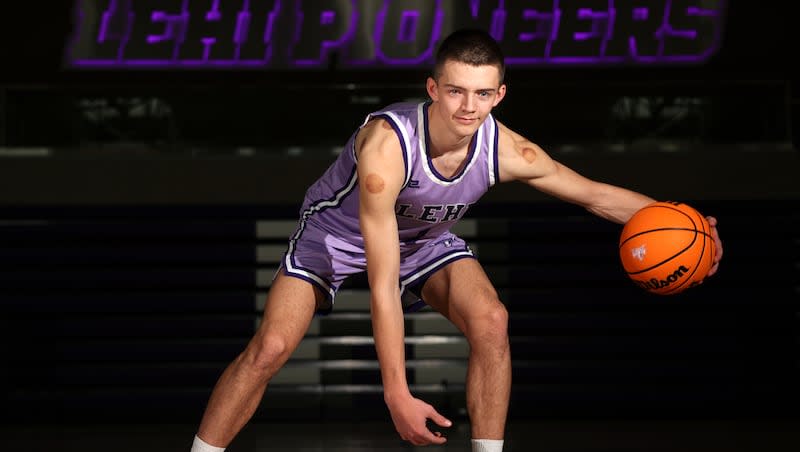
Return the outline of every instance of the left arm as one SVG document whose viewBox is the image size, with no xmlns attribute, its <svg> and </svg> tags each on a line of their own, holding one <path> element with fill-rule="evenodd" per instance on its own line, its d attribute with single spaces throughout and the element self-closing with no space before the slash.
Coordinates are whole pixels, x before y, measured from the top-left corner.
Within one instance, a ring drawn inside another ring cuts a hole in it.
<svg viewBox="0 0 800 452">
<path fill-rule="evenodd" d="M 579 205 L 595 215 L 623 225 L 636 211 L 656 200 L 645 195 L 620 187 L 599 182 L 586 178 L 568 167 L 550 158 L 548 154 L 537 145 L 499 123 L 500 128 L 499 139 L 499 162 L 501 182 L 515 180 L 523 182 L 543 192 L 565 201 Z"/>
<path fill-rule="evenodd" d="M 500 178 L 501 182 L 516 180 L 523 182 L 543 192 L 562 200 L 579 205 L 596 215 L 619 224 L 624 224 L 639 210 L 656 200 L 643 194 L 620 187 L 592 180 L 583 176 L 566 166 L 554 160 L 537 145 L 499 123 L 499 147 L 498 151 Z M 717 229 L 717 220 L 713 217 L 707 217 L 717 250 L 714 264 L 707 275 L 710 276 L 717 272 L 723 252 L 722 245 Z"/>
</svg>

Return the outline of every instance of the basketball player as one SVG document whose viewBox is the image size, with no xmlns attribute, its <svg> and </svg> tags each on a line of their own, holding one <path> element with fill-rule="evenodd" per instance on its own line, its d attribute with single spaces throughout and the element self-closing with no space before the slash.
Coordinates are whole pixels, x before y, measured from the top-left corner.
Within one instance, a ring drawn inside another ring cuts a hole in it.
<svg viewBox="0 0 800 452">
<path fill-rule="evenodd" d="M 507 330 L 508 314 L 490 281 L 464 241 L 450 232 L 452 225 L 495 183 L 518 181 L 568 202 L 574 203 L 603 218 L 621 224 L 654 199 L 632 191 L 587 179 L 549 157 L 540 147 L 497 121 L 490 113 L 505 97 L 504 58 L 498 45 L 486 32 L 462 29 L 445 38 L 437 53 L 435 69 L 426 86 L 430 101 L 422 104 L 398 103 L 369 115 L 350 139 L 341 155 L 307 191 L 299 223 L 270 291 L 260 327 L 242 354 L 225 370 L 213 391 L 191 451 L 196 452 L 223 451 L 253 415 L 271 378 L 283 366 L 304 335 L 316 311 L 330 311 L 338 287 L 348 275 L 368 270 L 374 338 L 381 372 L 385 401 L 399 436 L 415 445 L 444 444 L 447 438 L 426 428 L 427 419 L 444 428 L 452 422 L 410 392 L 406 379 L 403 312 L 427 304 L 450 320 L 467 338 L 470 348 L 466 387 L 473 451 L 501 452 L 511 387 L 511 362 Z M 718 260 L 723 256 L 714 218 L 710 219 Z"/>
</svg>

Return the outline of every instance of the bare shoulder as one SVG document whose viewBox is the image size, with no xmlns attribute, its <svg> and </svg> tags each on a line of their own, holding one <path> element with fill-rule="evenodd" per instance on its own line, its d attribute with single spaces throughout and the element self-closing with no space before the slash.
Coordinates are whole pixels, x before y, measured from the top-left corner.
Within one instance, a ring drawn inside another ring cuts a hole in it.
<svg viewBox="0 0 800 452">
<path fill-rule="evenodd" d="M 360 129 L 356 138 L 355 148 L 358 159 L 365 152 L 372 154 L 389 154 L 401 148 L 400 142 L 395 131 L 389 122 L 382 118 L 376 118 L 371 120 Z M 397 152 L 398 156 L 403 157 Z"/>
<path fill-rule="evenodd" d="M 389 122 L 381 118 L 376 118 L 361 127 L 356 138 L 355 149 L 357 161 L 357 169 L 360 179 L 366 182 L 365 187 L 373 194 L 381 193 L 385 187 L 387 192 L 396 194 L 400 189 L 405 179 L 405 166 L 402 148 L 398 136 Z M 375 189 L 380 186 L 380 190 Z"/>
<path fill-rule="evenodd" d="M 535 158 L 536 154 L 545 152 L 540 146 L 518 133 L 498 121 L 499 137 L 498 150 L 501 156 L 514 157 L 522 157 L 528 159 Z"/>
<path fill-rule="evenodd" d="M 545 151 L 538 145 L 529 139 L 514 131 L 498 121 L 498 156 L 501 182 L 522 179 L 527 179 L 543 175 L 553 169 L 553 162 Z"/>
</svg>

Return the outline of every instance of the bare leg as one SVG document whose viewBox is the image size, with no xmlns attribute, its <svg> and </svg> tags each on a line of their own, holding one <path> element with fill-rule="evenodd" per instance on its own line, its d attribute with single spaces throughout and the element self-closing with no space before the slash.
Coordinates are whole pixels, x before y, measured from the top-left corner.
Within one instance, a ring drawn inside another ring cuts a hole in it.
<svg viewBox="0 0 800 452">
<path fill-rule="evenodd" d="M 273 283 L 268 296 L 262 323 L 244 351 L 226 368 L 214 388 L 199 428 L 198 435 L 206 443 L 219 447 L 227 447 L 253 415 L 260 403 L 269 381 L 286 362 L 305 334 L 313 317 L 317 301 L 322 299 L 322 294 L 307 282 L 300 279 L 280 274 Z"/>
<path fill-rule="evenodd" d="M 507 330 L 508 314 L 503 304 L 499 301 L 496 291 L 478 262 L 473 259 L 460 259 L 448 265 L 431 276 L 423 288 L 423 297 L 429 305 L 444 315 L 459 328 L 469 341 L 470 349 L 467 376 L 467 407 L 471 423 L 472 439 L 503 439 L 511 389 L 511 356 Z"/>
</svg>

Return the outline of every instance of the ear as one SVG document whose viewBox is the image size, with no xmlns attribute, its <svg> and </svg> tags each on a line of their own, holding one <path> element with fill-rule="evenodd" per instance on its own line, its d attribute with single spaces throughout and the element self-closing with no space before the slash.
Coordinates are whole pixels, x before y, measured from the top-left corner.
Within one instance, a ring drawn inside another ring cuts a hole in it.
<svg viewBox="0 0 800 452">
<path fill-rule="evenodd" d="M 426 89 L 429 96 L 433 101 L 438 101 L 437 83 L 432 77 L 428 77 L 426 84 Z"/>
<path fill-rule="evenodd" d="M 498 89 L 497 95 L 494 102 L 493 107 L 495 107 L 502 101 L 506 94 L 506 89 L 507 89 L 505 84 L 501 84 L 499 88 Z"/>
</svg>

